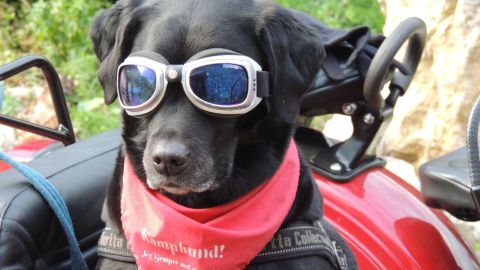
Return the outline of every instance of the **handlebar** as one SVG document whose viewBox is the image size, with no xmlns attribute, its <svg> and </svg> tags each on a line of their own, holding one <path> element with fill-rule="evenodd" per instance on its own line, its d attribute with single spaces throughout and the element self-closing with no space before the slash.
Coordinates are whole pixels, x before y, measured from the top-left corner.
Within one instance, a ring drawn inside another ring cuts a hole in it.
<svg viewBox="0 0 480 270">
<path fill-rule="evenodd" d="M 396 71 L 389 88 L 398 92 L 402 96 L 409 86 L 412 80 L 422 56 L 426 41 L 426 25 L 421 19 L 412 17 L 399 24 L 395 29 L 385 40 L 381 45 L 374 57 L 366 76 L 363 89 L 364 96 L 368 109 L 374 113 L 380 113 L 384 105 L 384 101 L 380 93 L 385 82 L 387 76 L 391 69 L 395 56 L 407 40 L 408 46 L 402 63 L 408 72 Z"/>
<path fill-rule="evenodd" d="M 472 110 L 469 120 L 467 130 L 467 151 L 468 159 L 467 157 L 471 181 L 471 194 L 474 202 L 478 212 L 480 209 L 480 162 L 479 141 L 478 134 L 480 122 L 480 98 L 478 98 Z"/>
<path fill-rule="evenodd" d="M 58 130 L 54 130 L 47 128 L 21 120 L 12 118 L 8 116 L 0 115 L 0 122 L 15 128 L 23 129 L 31 132 L 35 131 L 39 134 L 63 142 L 66 146 L 75 142 L 75 137 L 73 128 L 66 104 L 62 86 L 57 72 L 50 62 L 46 59 L 37 55 L 28 55 L 26 56 L 0 67 L 0 82 L 33 67 L 36 67 L 41 69 L 47 81 L 52 99 L 52 101 L 59 124 Z"/>
</svg>

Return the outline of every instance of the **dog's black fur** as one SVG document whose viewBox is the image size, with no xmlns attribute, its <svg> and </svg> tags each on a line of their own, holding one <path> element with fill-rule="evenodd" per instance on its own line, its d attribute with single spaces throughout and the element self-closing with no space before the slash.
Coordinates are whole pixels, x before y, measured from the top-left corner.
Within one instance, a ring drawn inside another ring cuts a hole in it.
<svg viewBox="0 0 480 270">
<path fill-rule="evenodd" d="M 280 164 L 293 133 L 301 95 L 307 89 L 320 67 L 325 53 L 316 33 L 293 16 L 291 12 L 267 1 L 243 0 L 179 0 L 164 1 L 120 0 L 109 9 L 102 12 L 93 23 L 90 33 L 97 56 L 101 63 L 98 75 L 105 92 L 105 102 L 110 105 L 116 98 L 116 68 L 127 56 L 136 51 L 149 50 L 161 54 L 172 64 L 182 64 L 194 54 L 210 48 L 223 48 L 232 50 L 255 59 L 271 76 L 271 95 L 250 113 L 234 118 L 219 118 L 201 112 L 188 101 L 180 84 L 169 84 L 164 101 L 155 111 L 142 118 L 134 118 L 122 112 L 124 145 L 118 161 L 117 171 L 108 190 L 106 205 L 103 215 L 108 226 L 121 230 L 120 217 L 120 205 L 121 183 L 124 154 L 128 156 L 140 178 L 145 179 L 150 187 L 165 193 L 179 204 L 194 208 L 201 208 L 224 204 L 235 199 L 256 187 L 272 176 Z M 303 161 L 296 199 L 283 225 L 287 225 L 295 221 L 313 221 L 322 217 L 322 206 L 320 194 Z M 324 258 L 311 256 L 274 263 L 250 265 L 248 269 L 334 269 Z M 157 156 L 166 152 L 183 158 L 181 169 L 159 173 Z M 128 265 L 102 258 L 97 266 L 101 269 L 136 269 L 135 265 Z"/>
</svg>

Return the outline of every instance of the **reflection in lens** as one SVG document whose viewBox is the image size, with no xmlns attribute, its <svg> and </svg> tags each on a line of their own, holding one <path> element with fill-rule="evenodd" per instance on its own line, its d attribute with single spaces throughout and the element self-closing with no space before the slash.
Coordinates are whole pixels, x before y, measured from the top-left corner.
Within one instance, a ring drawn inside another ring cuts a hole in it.
<svg viewBox="0 0 480 270">
<path fill-rule="evenodd" d="M 151 69 L 142 66 L 132 65 L 126 65 L 120 70 L 119 87 L 120 98 L 124 105 L 129 106 L 137 106 L 143 104 L 150 99 L 153 95 L 155 91 L 156 85 L 156 79 L 155 72 Z"/>
<path fill-rule="evenodd" d="M 218 105 L 233 105 L 240 104 L 245 101 L 248 93 L 248 76 L 246 71 L 242 66 L 233 64 L 213 64 L 194 69 L 191 73 L 190 78 L 190 85 L 193 91 L 198 97 L 207 102 Z"/>
</svg>

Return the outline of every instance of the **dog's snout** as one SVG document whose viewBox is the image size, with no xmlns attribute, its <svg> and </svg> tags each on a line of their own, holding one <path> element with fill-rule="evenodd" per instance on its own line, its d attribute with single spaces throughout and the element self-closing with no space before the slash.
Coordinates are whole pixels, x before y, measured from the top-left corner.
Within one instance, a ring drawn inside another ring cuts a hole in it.
<svg viewBox="0 0 480 270">
<path fill-rule="evenodd" d="M 189 154 L 186 147 L 182 144 L 178 143 L 168 143 L 168 144 L 157 146 L 152 154 L 152 159 L 155 170 L 159 173 L 163 175 L 168 176 L 175 175 L 179 173 L 186 167 L 188 159 Z"/>
</svg>

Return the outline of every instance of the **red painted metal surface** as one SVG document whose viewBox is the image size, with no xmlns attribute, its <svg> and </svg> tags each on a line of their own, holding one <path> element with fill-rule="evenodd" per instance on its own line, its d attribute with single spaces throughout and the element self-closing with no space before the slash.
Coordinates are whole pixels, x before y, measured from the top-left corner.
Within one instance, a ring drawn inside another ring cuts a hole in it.
<svg viewBox="0 0 480 270">
<path fill-rule="evenodd" d="M 451 223 L 441 211 L 429 208 L 422 203 L 420 193 L 397 176 L 384 169 L 375 169 L 360 175 L 348 183 L 340 183 L 334 182 L 317 174 L 314 174 L 324 199 L 324 209 L 326 218 L 348 242 L 354 253 L 361 269 L 403 269 L 430 269 L 434 270 L 471 269 L 480 269 L 480 263 L 471 248 L 464 242 Z M 7 154 L 22 162 L 29 162 L 39 151 L 56 142 L 49 140 L 43 140 L 23 144 L 11 150 Z M 0 172 L 9 168 L 0 162 Z"/>
<path fill-rule="evenodd" d="M 0 172 L 5 171 L 11 168 L 10 167 L 8 164 L 7 164 L 1 161 L 0 162 Z"/>
<path fill-rule="evenodd" d="M 464 242 L 451 223 L 441 211 L 432 209 L 422 203 L 420 193 L 397 176 L 384 169 L 375 169 L 359 176 L 347 183 L 337 183 L 318 175 L 314 174 L 324 199 L 324 209 L 327 220 L 342 234 L 352 248 L 361 269 L 425 269 L 444 270 L 463 269 L 480 269 L 480 264 L 471 248 Z"/>
<path fill-rule="evenodd" d="M 6 152 L 7 155 L 20 162 L 26 163 L 32 160 L 38 152 L 46 149 L 51 145 L 57 142 L 53 140 L 48 140 L 38 140 L 27 142 L 18 146 L 17 146 Z M 0 161 L 0 172 L 7 170 L 11 167 L 4 162 Z"/>
<path fill-rule="evenodd" d="M 49 140 L 45 139 L 46 140 L 38 140 L 27 142 L 13 148 L 9 151 L 6 154 L 20 162 L 28 162 L 32 160 L 34 158 L 35 154 L 42 150 L 47 148 L 50 145 L 57 142 L 53 140 Z"/>
</svg>

